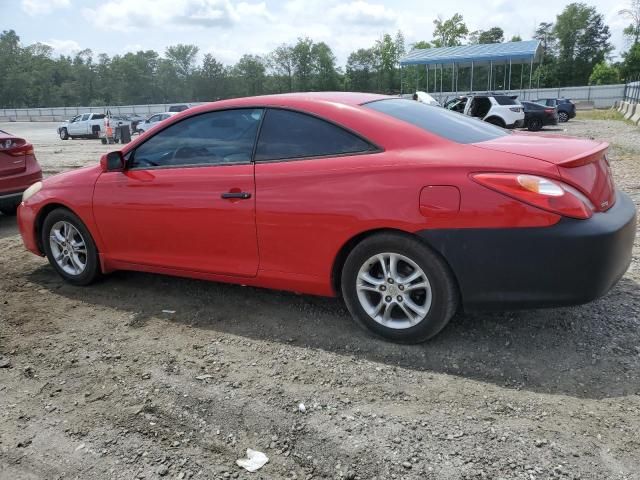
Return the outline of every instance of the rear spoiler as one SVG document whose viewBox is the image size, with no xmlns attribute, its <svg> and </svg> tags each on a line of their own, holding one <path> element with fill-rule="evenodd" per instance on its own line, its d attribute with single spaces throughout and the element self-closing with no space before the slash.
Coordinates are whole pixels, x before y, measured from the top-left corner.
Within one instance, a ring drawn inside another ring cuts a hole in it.
<svg viewBox="0 0 640 480">
<path fill-rule="evenodd" d="M 601 142 L 595 147 L 583 153 L 573 156 L 562 162 L 557 165 L 567 168 L 572 168 L 581 166 L 596 162 L 600 160 L 609 147 L 609 143 L 605 142 Z"/>
</svg>

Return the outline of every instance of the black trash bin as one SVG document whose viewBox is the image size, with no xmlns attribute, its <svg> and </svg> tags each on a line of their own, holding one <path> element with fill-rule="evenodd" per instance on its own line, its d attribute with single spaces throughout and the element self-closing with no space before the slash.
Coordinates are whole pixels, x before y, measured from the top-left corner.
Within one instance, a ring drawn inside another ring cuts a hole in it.
<svg viewBox="0 0 640 480">
<path fill-rule="evenodd" d="M 125 124 L 126 125 L 120 125 L 116 127 L 115 132 L 116 141 L 118 141 L 123 144 L 129 143 L 131 140 L 131 133 L 129 125 Z"/>
</svg>

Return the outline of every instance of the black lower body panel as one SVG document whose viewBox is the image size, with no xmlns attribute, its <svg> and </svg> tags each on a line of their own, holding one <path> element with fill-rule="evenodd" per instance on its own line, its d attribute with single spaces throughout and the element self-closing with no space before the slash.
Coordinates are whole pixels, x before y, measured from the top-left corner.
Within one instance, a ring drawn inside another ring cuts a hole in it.
<svg viewBox="0 0 640 480">
<path fill-rule="evenodd" d="M 594 214 L 592 218 L 585 220 L 564 218 L 554 226 L 537 228 L 424 230 L 418 235 L 447 260 L 457 279 L 465 309 L 495 309 L 530 308 L 571 305 L 589 302 L 607 293 L 623 275 L 630 264 L 636 229 L 636 209 L 630 198 L 618 190 L 616 204 L 606 212 Z"/>
</svg>

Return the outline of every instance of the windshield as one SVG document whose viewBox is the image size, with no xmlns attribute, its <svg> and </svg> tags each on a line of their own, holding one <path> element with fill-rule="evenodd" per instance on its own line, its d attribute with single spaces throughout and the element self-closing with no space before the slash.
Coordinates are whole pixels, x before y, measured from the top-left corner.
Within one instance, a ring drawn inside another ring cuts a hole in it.
<svg viewBox="0 0 640 480">
<path fill-rule="evenodd" d="M 363 106 L 377 111 L 413 125 L 434 134 L 455 142 L 464 144 L 482 142 L 508 135 L 508 131 L 474 118 L 439 107 L 427 105 L 417 101 L 400 99 L 385 99 L 364 104 Z"/>
</svg>

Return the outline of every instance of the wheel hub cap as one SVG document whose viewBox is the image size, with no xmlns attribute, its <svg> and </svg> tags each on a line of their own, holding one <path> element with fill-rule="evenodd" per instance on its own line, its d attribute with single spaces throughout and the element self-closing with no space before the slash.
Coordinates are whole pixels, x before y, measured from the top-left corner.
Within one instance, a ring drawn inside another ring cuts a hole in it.
<svg viewBox="0 0 640 480">
<path fill-rule="evenodd" d="M 430 309 L 432 298 L 432 290 L 428 279 L 424 271 L 413 261 L 404 255 L 389 252 L 376 255 L 367 260 L 359 270 L 356 287 L 358 299 L 365 312 L 376 322 L 386 327 L 396 329 L 405 329 L 417 325 L 426 317 Z"/>
<path fill-rule="evenodd" d="M 64 221 L 59 221 L 54 224 L 50 231 L 49 242 L 53 258 L 56 263 L 63 271 L 69 275 L 76 276 L 81 274 L 85 271 L 87 264 L 87 249 L 85 241 L 78 229 L 68 222 Z"/>
</svg>

